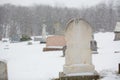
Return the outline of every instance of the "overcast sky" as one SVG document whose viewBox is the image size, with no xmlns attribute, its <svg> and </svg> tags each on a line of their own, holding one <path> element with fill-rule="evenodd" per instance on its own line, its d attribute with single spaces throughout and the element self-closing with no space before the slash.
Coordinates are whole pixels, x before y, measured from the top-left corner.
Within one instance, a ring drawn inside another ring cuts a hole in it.
<svg viewBox="0 0 120 80">
<path fill-rule="evenodd" d="M 0 0 L 0 4 L 11 3 L 12 4 L 19 5 L 28 6 L 36 4 L 42 4 L 56 6 L 61 6 L 66 7 L 64 6 L 69 7 L 81 7 L 82 6 L 83 7 L 88 6 L 95 5 L 101 2 L 105 2 L 105 0 Z"/>
</svg>

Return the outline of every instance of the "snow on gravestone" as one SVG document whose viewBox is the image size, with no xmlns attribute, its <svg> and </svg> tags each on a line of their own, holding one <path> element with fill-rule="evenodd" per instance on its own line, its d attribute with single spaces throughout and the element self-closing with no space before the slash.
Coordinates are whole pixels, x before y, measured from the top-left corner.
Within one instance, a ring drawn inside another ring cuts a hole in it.
<svg viewBox="0 0 120 80">
<path fill-rule="evenodd" d="M 80 19 L 73 19 L 75 20 L 71 20 L 67 25 L 67 28 L 65 33 L 65 37 L 67 48 L 65 54 L 66 54 L 65 57 L 65 64 L 63 69 L 63 73 L 67 75 L 67 74 L 82 73 L 91 72 L 89 73 L 93 72 L 92 73 L 96 70 L 94 70 L 94 65 L 92 65 L 92 54 L 91 54 L 92 52 L 90 48 L 90 42 L 92 39 L 92 31 L 90 25 L 86 22 Z"/>
<path fill-rule="evenodd" d="M 7 75 L 7 64 L 5 62 L 1 61 L 0 62 L 0 80 L 8 80 Z"/>
</svg>

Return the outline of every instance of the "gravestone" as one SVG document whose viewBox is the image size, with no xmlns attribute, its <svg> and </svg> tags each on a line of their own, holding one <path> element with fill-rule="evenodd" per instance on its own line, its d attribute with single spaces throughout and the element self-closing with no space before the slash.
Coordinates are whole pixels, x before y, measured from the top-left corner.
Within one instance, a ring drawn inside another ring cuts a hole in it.
<svg viewBox="0 0 120 80">
<path fill-rule="evenodd" d="M 90 42 L 90 47 L 92 51 L 92 54 L 98 54 L 97 49 L 97 43 L 95 39 L 94 40 L 94 36 L 93 34 L 92 39 Z"/>
<path fill-rule="evenodd" d="M 120 74 L 120 62 L 118 65 L 118 74 Z"/>
<path fill-rule="evenodd" d="M 78 74 L 85 73 L 93 73 L 95 72 L 94 67 L 94 65 L 92 65 L 92 52 L 90 48 L 90 42 L 92 39 L 92 30 L 89 24 L 83 20 L 79 19 L 74 19 L 70 21 L 67 25 L 66 32 L 65 31 L 65 36 L 66 44 L 67 48 L 65 52 L 65 64 L 63 69 L 63 73 L 66 75 L 73 74 L 75 74 L 80 73 Z"/>
<path fill-rule="evenodd" d="M 65 37 L 61 35 L 54 35 L 52 36 L 48 36 L 46 40 L 46 47 L 42 50 L 45 51 L 59 51 L 64 49 L 62 48 L 66 45 L 65 38 Z"/>
<path fill-rule="evenodd" d="M 34 41 L 42 41 L 42 37 L 40 36 L 34 36 Z"/>
<path fill-rule="evenodd" d="M 43 26 L 42 29 L 42 38 L 41 43 L 46 43 L 46 36 L 47 38 L 46 31 L 46 25 L 45 24 L 41 25 Z"/>
<path fill-rule="evenodd" d="M 7 75 L 8 77 L 7 72 L 7 64 L 5 62 L 1 61 L 0 62 L 0 80 L 8 80 L 8 78 Z"/>
<path fill-rule="evenodd" d="M 120 22 L 117 22 L 115 28 L 114 32 L 115 34 L 114 41 L 116 41 L 120 40 Z"/>
</svg>

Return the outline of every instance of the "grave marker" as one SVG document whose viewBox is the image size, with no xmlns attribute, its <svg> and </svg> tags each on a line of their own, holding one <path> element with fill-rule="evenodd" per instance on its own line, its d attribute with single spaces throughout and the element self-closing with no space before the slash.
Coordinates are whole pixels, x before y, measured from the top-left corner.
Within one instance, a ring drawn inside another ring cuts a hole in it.
<svg viewBox="0 0 120 80">
<path fill-rule="evenodd" d="M 7 69 L 7 64 L 5 62 L 1 61 L 0 62 L 0 80 L 8 80 Z"/>
<path fill-rule="evenodd" d="M 92 53 L 91 46 L 92 34 L 92 30 L 89 24 L 85 21 L 81 19 L 74 19 L 68 22 L 66 30 L 65 35 L 66 45 L 67 47 L 65 51 L 65 64 L 63 68 L 63 72 L 60 72 L 59 75 L 59 79 L 57 80 L 94 80 L 92 79 L 96 80 L 100 77 L 99 76 L 96 71 L 95 72 L 94 65 L 92 63 Z"/>
<path fill-rule="evenodd" d="M 92 39 L 92 30 L 90 26 L 87 22 L 84 21 L 79 19 L 74 19 L 76 20 L 72 20 L 68 23 L 65 35 L 66 42 L 67 48 L 65 54 L 67 55 L 65 56 L 66 60 L 64 67 L 64 73 L 66 74 L 77 73 L 90 72 L 94 72 L 94 65 L 92 65 L 92 52 L 90 48 L 90 42 Z"/>
<path fill-rule="evenodd" d="M 117 22 L 115 27 L 114 34 L 115 32 L 115 36 L 114 41 L 116 41 L 120 40 L 120 22 Z"/>
<path fill-rule="evenodd" d="M 43 25 L 42 30 L 42 39 L 41 43 L 46 43 L 46 36 L 47 38 L 46 29 L 47 25 L 43 24 L 42 27 Z"/>
</svg>

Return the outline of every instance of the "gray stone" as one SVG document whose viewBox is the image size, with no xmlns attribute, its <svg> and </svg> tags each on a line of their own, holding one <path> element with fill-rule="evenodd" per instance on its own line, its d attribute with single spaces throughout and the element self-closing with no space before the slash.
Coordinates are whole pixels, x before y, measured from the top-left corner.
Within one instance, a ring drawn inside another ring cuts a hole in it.
<svg viewBox="0 0 120 80">
<path fill-rule="evenodd" d="M 0 80 L 8 80 L 7 69 L 7 64 L 5 62 L 1 61 L 0 62 Z"/>
<path fill-rule="evenodd" d="M 41 43 L 46 43 L 46 36 L 47 38 L 46 29 L 47 25 L 43 24 L 42 27 L 43 25 L 42 30 L 42 39 Z"/>
</svg>

